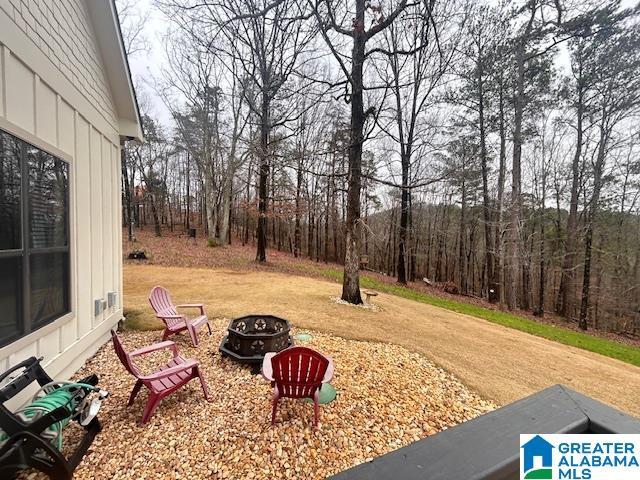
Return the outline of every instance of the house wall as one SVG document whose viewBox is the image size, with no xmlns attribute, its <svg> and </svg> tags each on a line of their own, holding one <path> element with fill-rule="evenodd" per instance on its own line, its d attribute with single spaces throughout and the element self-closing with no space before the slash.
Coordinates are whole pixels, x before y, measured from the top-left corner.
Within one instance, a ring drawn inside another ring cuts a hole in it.
<svg viewBox="0 0 640 480">
<path fill-rule="evenodd" d="M 49 374 L 59 379 L 68 377 L 109 338 L 109 331 L 122 317 L 122 250 L 120 219 L 121 206 L 120 185 L 120 153 L 117 116 L 85 2 L 81 0 L 0 0 L 0 128 L 68 162 L 70 174 L 70 209 L 71 313 L 36 331 L 0 349 L 0 372 L 32 355 L 44 357 L 44 364 Z M 106 299 L 109 291 L 118 292 L 116 305 L 94 317 L 94 299 Z"/>
</svg>

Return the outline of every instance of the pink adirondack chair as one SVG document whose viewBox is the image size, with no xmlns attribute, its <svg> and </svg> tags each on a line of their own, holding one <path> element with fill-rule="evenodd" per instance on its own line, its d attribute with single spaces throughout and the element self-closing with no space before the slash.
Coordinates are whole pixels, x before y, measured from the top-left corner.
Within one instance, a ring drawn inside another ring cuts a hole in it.
<svg viewBox="0 0 640 480">
<path fill-rule="evenodd" d="M 168 291 L 164 288 L 160 286 L 155 286 L 151 291 L 149 297 L 149 301 L 158 318 L 164 322 L 165 328 L 162 339 L 163 341 L 167 339 L 169 335 L 176 334 L 182 331 L 187 330 L 194 346 L 197 347 L 199 342 L 197 332 L 202 326 L 206 324 L 211 335 L 211 328 L 204 310 L 204 304 L 188 304 L 174 305 Z M 197 317 L 189 318 L 178 312 L 177 308 L 198 308 L 200 313 Z"/>
<path fill-rule="evenodd" d="M 134 376 L 137 380 L 129 397 L 128 406 L 131 406 L 143 385 L 149 390 L 149 396 L 142 415 L 141 421 L 143 425 L 148 422 L 161 400 L 185 385 L 192 379 L 199 379 L 206 400 L 210 401 L 208 389 L 200 370 L 198 362 L 192 359 L 186 359 L 180 355 L 174 342 L 170 341 L 165 341 L 130 352 L 126 352 L 116 332 L 112 330 L 111 335 L 115 351 L 126 370 Z M 143 375 L 132 359 L 138 356 L 166 348 L 172 350 L 173 358 L 149 375 Z"/>
<path fill-rule="evenodd" d="M 275 420 L 278 402 L 280 398 L 312 398 L 314 405 L 314 426 L 318 425 L 319 407 L 318 398 L 319 390 L 323 383 L 327 383 L 333 378 L 334 368 L 332 359 L 306 347 L 295 346 L 285 349 L 278 353 L 271 352 L 266 354 L 262 366 L 262 373 L 265 379 L 271 382 L 274 387 L 274 391 L 271 424 L 275 424 Z"/>
</svg>

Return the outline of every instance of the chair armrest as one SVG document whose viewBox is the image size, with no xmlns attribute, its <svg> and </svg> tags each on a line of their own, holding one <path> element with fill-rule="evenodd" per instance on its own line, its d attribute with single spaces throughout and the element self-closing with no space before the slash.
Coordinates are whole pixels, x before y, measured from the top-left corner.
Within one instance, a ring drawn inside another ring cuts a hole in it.
<svg viewBox="0 0 640 480">
<path fill-rule="evenodd" d="M 323 379 L 321 383 L 327 383 L 331 381 L 333 377 L 335 368 L 334 365 L 332 358 L 328 356 L 324 356 L 329 360 L 329 363 Z"/>
<path fill-rule="evenodd" d="M 274 381 L 273 372 L 272 359 L 276 354 L 276 352 L 267 352 L 263 361 L 261 372 L 263 377 L 268 381 L 272 382 Z"/>
<path fill-rule="evenodd" d="M 140 376 L 139 379 L 143 381 L 150 381 L 163 379 L 165 378 L 198 366 L 198 362 L 192 359 L 188 359 L 183 363 L 169 368 L 165 370 L 159 371 L 149 375 L 145 376 Z"/>
<path fill-rule="evenodd" d="M 204 310 L 204 304 L 200 303 L 195 303 L 193 304 L 182 304 L 175 306 L 178 308 L 197 308 L 201 311 L 200 312 L 201 315 L 205 315 Z"/>
<path fill-rule="evenodd" d="M 160 319 L 185 319 L 185 316 L 183 315 L 177 314 L 179 315 L 169 314 L 164 314 L 161 312 L 156 314 L 156 317 Z"/>
<path fill-rule="evenodd" d="M 167 348 L 169 348 L 172 350 L 174 358 L 178 355 L 177 347 L 174 341 L 164 341 L 152 345 L 135 350 L 129 354 L 131 357 L 143 355 L 148 353 Z"/>
</svg>

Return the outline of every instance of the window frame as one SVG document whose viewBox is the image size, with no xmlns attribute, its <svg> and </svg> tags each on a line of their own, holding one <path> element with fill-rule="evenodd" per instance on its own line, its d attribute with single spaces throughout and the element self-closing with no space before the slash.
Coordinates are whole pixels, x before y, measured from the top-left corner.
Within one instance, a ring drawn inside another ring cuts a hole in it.
<svg viewBox="0 0 640 480">
<path fill-rule="evenodd" d="M 71 178 L 72 166 L 71 162 L 43 147 L 10 132 L 0 127 L 0 134 L 7 135 L 20 144 L 20 196 L 21 248 L 0 250 L 0 259 L 9 258 L 21 258 L 20 272 L 21 276 L 19 311 L 19 331 L 13 335 L 0 340 L 0 350 L 30 335 L 40 331 L 48 331 L 47 327 L 73 313 L 73 284 L 71 236 Z M 44 247 L 30 247 L 30 220 L 31 196 L 29 190 L 29 164 L 27 151 L 30 147 L 45 153 L 66 166 L 65 205 L 65 231 L 66 241 L 64 246 Z M 42 322 L 32 321 L 31 296 L 31 255 L 61 253 L 66 255 L 66 270 L 63 275 L 66 287 L 65 311 Z"/>
</svg>

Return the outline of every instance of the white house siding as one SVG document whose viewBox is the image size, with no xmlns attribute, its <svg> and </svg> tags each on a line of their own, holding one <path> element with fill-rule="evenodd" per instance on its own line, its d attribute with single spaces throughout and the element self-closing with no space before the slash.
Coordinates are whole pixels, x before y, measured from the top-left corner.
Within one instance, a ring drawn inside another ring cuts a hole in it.
<svg viewBox="0 0 640 480">
<path fill-rule="evenodd" d="M 0 349 L 0 372 L 32 355 L 43 356 L 47 371 L 57 378 L 67 378 L 108 339 L 109 331 L 122 317 L 122 284 L 119 174 L 121 170 L 117 115 L 85 2 L 81 0 L 0 0 L 0 128 L 68 162 L 69 166 L 70 207 L 71 313 L 36 331 Z M 116 305 L 94 317 L 94 299 L 106 299 L 109 291 L 118 292 Z"/>
</svg>

